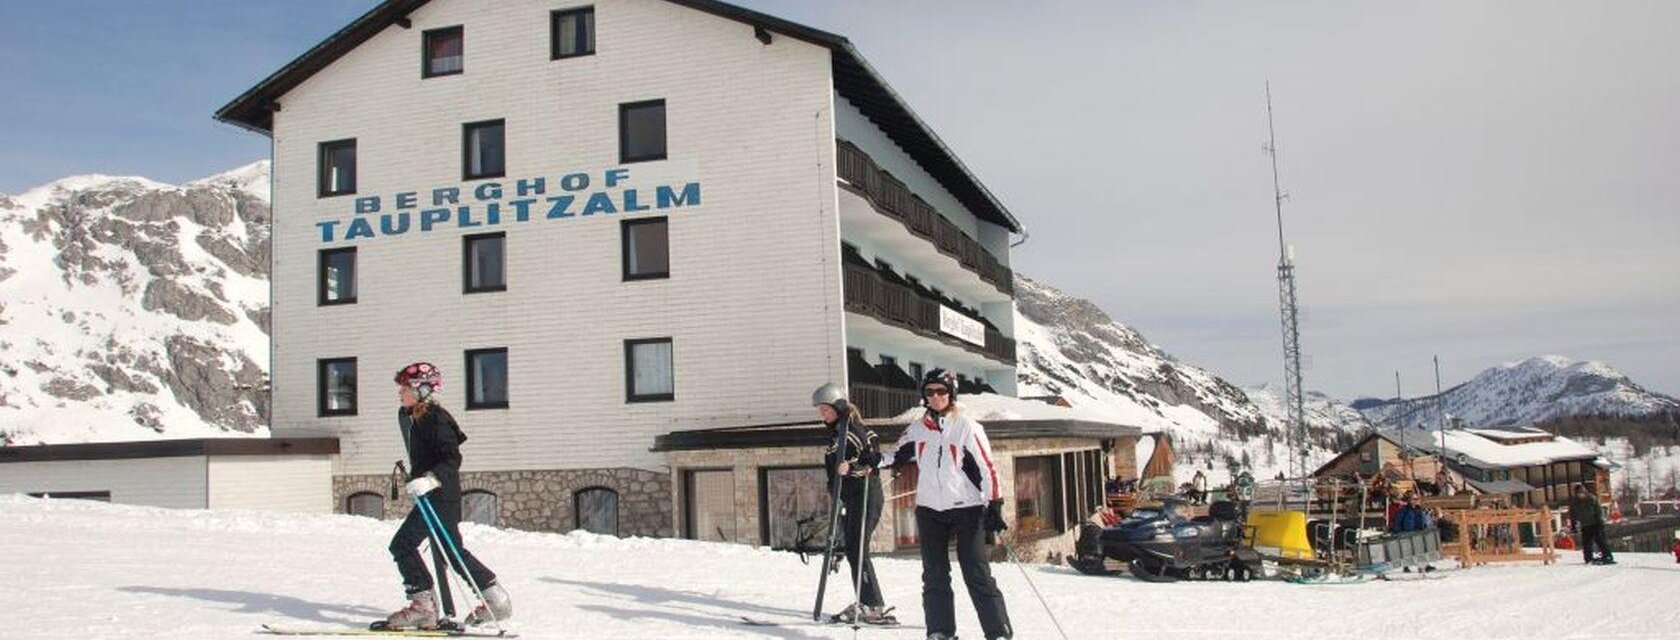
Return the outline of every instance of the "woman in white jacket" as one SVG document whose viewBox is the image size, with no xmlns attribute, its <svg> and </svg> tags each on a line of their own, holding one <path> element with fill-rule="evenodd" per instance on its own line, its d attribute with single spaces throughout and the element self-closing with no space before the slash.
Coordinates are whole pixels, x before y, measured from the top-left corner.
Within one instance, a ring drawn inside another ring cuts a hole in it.
<svg viewBox="0 0 1680 640">
<path fill-rule="evenodd" d="M 954 537 L 964 581 L 988 640 L 1009 639 L 1013 634 L 1003 597 L 990 573 L 986 548 L 986 536 L 1006 528 L 1001 511 L 1001 492 L 991 447 L 981 424 L 963 415 L 956 403 L 958 384 L 954 375 L 941 368 L 928 372 L 921 385 L 926 415 L 909 425 L 883 466 L 917 465 L 918 470 L 916 522 L 923 568 L 923 605 L 929 640 L 947 640 L 955 637 L 956 625 L 950 577 L 949 544 Z"/>
</svg>

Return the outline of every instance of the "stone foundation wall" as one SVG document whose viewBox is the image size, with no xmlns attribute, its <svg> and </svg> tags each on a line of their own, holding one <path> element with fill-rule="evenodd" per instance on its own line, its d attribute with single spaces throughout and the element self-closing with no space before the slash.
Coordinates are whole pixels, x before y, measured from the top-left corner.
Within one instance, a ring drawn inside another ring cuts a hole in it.
<svg viewBox="0 0 1680 640">
<path fill-rule="evenodd" d="M 674 536 L 670 478 L 669 473 L 625 468 L 611 469 L 492 471 L 464 472 L 461 479 L 463 492 L 476 490 L 487 491 L 497 496 L 499 511 L 497 526 L 534 531 L 567 532 L 576 529 L 575 495 L 578 490 L 593 487 L 604 487 L 618 492 L 618 534 L 622 536 L 670 537 Z M 389 500 L 390 475 L 334 475 L 335 512 L 346 513 L 347 497 L 362 492 L 372 492 L 384 497 L 384 518 L 391 519 L 405 517 L 413 503 L 399 488 L 397 500 Z"/>
</svg>

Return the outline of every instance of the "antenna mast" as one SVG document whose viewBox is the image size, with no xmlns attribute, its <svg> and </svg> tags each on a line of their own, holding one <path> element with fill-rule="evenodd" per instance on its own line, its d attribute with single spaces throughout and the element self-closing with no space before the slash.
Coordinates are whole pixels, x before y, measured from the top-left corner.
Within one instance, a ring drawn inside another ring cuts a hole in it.
<svg viewBox="0 0 1680 640">
<path fill-rule="evenodd" d="M 1295 276 L 1292 253 L 1285 241 L 1281 210 L 1282 202 L 1288 197 L 1280 186 L 1269 80 L 1266 85 L 1268 140 L 1265 150 L 1270 157 L 1274 184 L 1274 208 L 1277 222 L 1280 257 L 1277 269 L 1282 326 L 1286 400 L 1288 419 L 1286 438 L 1289 448 L 1288 477 L 1304 480 L 1310 472 L 1308 468 L 1302 380 L 1301 351 Z"/>
</svg>

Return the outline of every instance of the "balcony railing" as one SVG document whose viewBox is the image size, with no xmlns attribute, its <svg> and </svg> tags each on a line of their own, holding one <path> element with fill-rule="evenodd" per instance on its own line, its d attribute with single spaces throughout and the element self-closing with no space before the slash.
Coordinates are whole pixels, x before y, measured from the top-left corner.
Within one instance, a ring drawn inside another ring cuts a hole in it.
<svg viewBox="0 0 1680 640">
<path fill-rule="evenodd" d="M 916 389 L 898 389 L 879 385 L 854 383 L 849 386 L 850 399 L 866 418 L 887 418 L 896 416 L 921 403 Z"/>
<path fill-rule="evenodd" d="M 904 328 L 926 337 L 935 338 L 977 354 L 1013 365 L 1016 361 L 1016 342 L 992 328 L 985 329 L 985 346 L 972 344 L 940 330 L 940 300 L 922 295 L 911 287 L 889 281 L 873 268 L 848 262 L 843 265 L 844 302 L 846 310 L 870 316 L 889 324 Z"/>
<path fill-rule="evenodd" d="M 863 150 L 844 140 L 838 140 L 838 176 L 847 183 L 849 188 L 870 202 L 874 208 L 904 225 L 911 233 L 932 243 L 938 251 L 957 260 L 965 268 L 1003 293 L 1013 296 L 1013 272 L 976 240 L 970 237 L 908 188 L 905 184 L 880 167 Z"/>
</svg>

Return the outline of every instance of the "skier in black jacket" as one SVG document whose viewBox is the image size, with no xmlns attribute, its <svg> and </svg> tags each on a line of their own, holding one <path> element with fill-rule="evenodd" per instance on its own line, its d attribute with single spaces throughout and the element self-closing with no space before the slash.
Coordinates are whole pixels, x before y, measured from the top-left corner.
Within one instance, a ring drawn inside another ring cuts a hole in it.
<svg viewBox="0 0 1680 640">
<path fill-rule="evenodd" d="M 884 495 L 876 468 L 881 460 L 877 435 L 863 424 L 861 414 L 847 401 L 844 387 L 829 382 L 813 392 L 812 403 L 817 409 L 822 422 L 830 428 L 829 442 L 838 441 L 838 428 L 847 430 L 844 449 L 829 448 L 825 453 L 824 464 L 830 484 L 840 482 L 843 513 L 841 522 L 846 544 L 845 554 L 851 567 L 852 584 L 860 586 L 858 601 L 834 617 L 838 621 L 892 626 L 898 622 L 885 606 L 875 571 L 867 553 L 869 541 L 881 517 Z"/>
<path fill-rule="evenodd" d="M 446 549 L 445 555 L 457 573 L 469 577 L 483 592 L 483 601 L 465 618 L 468 625 L 487 623 L 506 620 L 512 615 L 510 598 L 495 575 L 466 549 L 459 530 L 462 508 L 459 468 L 462 460 L 459 447 L 467 438 L 451 415 L 435 401 L 443 382 L 441 372 L 431 363 L 419 362 L 403 368 L 395 376 L 402 406 L 397 415 L 410 464 L 410 477 L 404 488 L 412 497 L 426 496 L 460 555 L 460 561 Z M 432 629 L 438 625 L 438 613 L 432 589 L 434 582 L 417 549 L 430 536 L 425 517 L 417 505 L 406 517 L 388 547 L 400 571 L 409 603 L 386 619 L 388 629 Z"/>
</svg>

